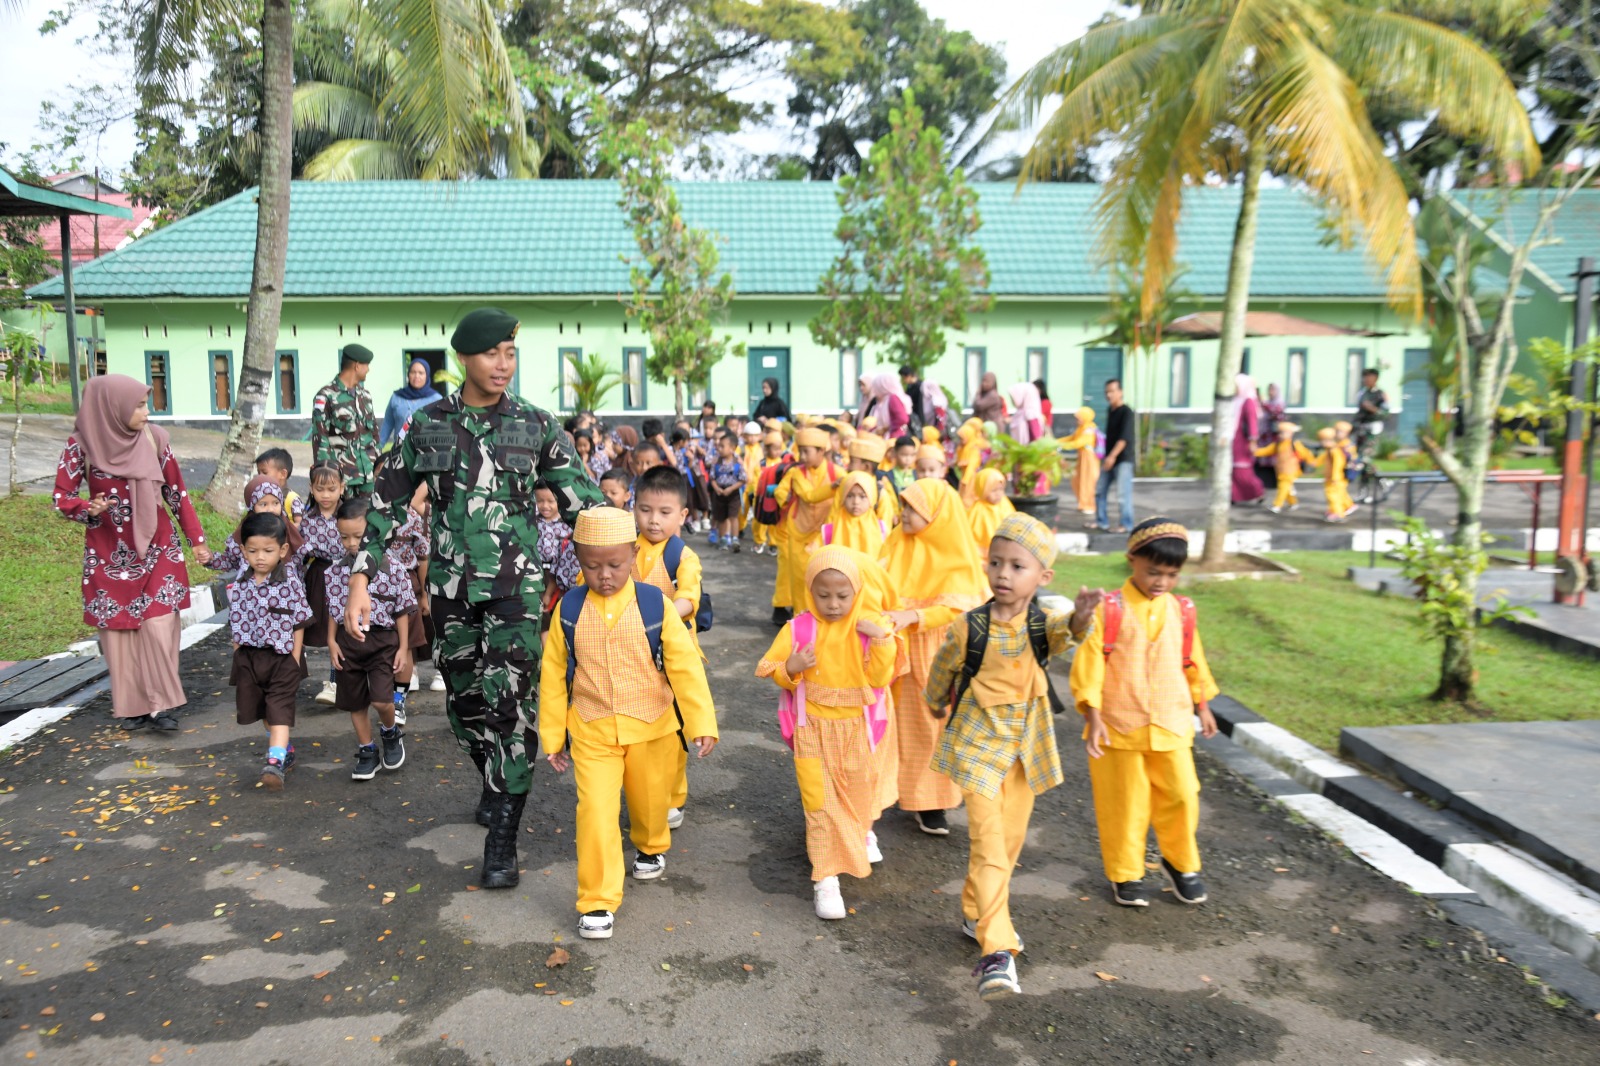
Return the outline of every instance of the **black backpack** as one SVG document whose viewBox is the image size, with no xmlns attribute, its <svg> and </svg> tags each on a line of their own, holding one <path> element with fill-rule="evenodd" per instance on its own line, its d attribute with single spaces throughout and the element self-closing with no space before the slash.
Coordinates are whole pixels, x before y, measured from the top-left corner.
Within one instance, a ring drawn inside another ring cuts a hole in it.
<svg viewBox="0 0 1600 1066">
<path fill-rule="evenodd" d="M 953 685 L 949 703 L 950 713 L 954 714 L 972 681 L 980 669 L 986 652 L 991 623 L 992 600 L 966 613 L 968 628 L 964 659 L 960 672 Z M 1030 644 L 1036 661 L 1044 673 L 1050 708 L 1053 714 L 1061 714 L 1067 709 L 1055 691 L 1047 670 L 1050 654 L 1047 617 L 1036 601 L 1030 601 L 1027 611 L 1027 625 Z"/>
</svg>

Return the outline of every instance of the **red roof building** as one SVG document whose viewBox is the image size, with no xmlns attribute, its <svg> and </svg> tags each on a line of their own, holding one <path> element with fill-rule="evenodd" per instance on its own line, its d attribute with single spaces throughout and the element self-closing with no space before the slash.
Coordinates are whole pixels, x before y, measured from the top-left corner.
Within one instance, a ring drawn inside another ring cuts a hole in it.
<svg viewBox="0 0 1600 1066">
<path fill-rule="evenodd" d="M 51 175 L 44 181 L 52 188 L 109 204 L 129 208 L 133 214 L 131 219 L 102 216 L 73 216 L 70 221 L 73 263 L 83 264 L 118 248 L 149 228 L 147 221 L 153 213 L 151 207 L 133 204 L 129 196 L 86 171 Z M 61 241 L 58 227 L 49 224 L 39 231 L 40 244 L 58 263 L 61 255 Z"/>
</svg>

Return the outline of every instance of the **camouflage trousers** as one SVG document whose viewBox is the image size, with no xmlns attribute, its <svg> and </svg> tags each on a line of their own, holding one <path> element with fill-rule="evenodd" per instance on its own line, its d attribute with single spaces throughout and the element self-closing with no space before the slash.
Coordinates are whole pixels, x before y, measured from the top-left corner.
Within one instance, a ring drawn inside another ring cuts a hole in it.
<svg viewBox="0 0 1600 1066">
<path fill-rule="evenodd" d="M 445 681 L 448 718 L 458 744 L 483 771 L 485 785 L 494 792 L 522 795 L 531 789 L 531 761 L 537 754 L 537 689 L 541 650 L 540 627 L 541 599 L 537 588 L 523 595 L 472 603 L 432 596 L 430 608 L 436 631 L 435 661 Z"/>
</svg>

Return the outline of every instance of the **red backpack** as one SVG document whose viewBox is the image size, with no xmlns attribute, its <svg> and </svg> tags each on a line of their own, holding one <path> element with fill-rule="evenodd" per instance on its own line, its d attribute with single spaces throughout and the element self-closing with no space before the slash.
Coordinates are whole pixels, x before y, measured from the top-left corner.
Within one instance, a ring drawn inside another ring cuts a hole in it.
<svg viewBox="0 0 1600 1066">
<path fill-rule="evenodd" d="M 1102 637 L 1104 655 L 1108 660 L 1114 650 L 1124 612 L 1125 605 L 1119 592 L 1107 592 L 1102 603 L 1104 624 Z M 1182 628 L 1182 651 L 1183 667 L 1186 671 L 1194 666 L 1192 654 L 1197 624 L 1196 608 L 1193 601 L 1187 597 L 1173 594 L 1179 606 Z"/>
</svg>

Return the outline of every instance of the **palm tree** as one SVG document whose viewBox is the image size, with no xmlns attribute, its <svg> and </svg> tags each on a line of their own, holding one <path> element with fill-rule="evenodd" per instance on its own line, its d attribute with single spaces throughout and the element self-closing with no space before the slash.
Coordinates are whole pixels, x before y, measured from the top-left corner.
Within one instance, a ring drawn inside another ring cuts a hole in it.
<svg viewBox="0 0 1600 1066">
<path fill-rule="evenodd" d="M 304 76 L 293 91 L 294 120 L 303 148 L 308 140 L 318 148 L 303 168 L 303 176 L 312 180 L 455 179 L 470 177 L 535 177 L 538 171 L 538 147 L 527 135 L 522 98 L 493 7 L 487 0 L 391 0 L 379 6 L 354 0 L 313 0 L 297 39 Z"/>
<path fill-rule="evenodd" d="M 262 0 L 258 25 L 262 67 L 260 116 L 256 131 L 259 154 L 256 239 L 241 368 L 227 435 L 205 497 L 212 508 L 232 513 L 244 480 L 253 473 L 280 327 L 288 231 L 292 154 L 291 99 L 293 88 L 294 4 L 289 0 Z M 160 79 L 174 89 L 180 76 L 197 58 L 199 44 L 216 31 L 245 34 L 250 10 L 241 0 L 165 0 L 138 7 L 135 26 L 137 71 L 141 77 Z"/>
<path fill-rule="evenodd" d="M 1412 0 L 1151 0 L 1137 17 L 1099 26 L 1040 61 L 1013 86 L 1001 103 L 1003 118 L 1032 126 L 1047 106 L 1052 108 L 1026 159 L 1021 181 L 1038 179 L 1108 135 L 1122 146 L 1097 205 L 1101 252 L 1109 262 L 1135 265 L 1144 272 L 1140 301 L 1147 315 L 1159 302 L 1173 270 L 1184 187 L 1219 173 L 1240 178 L 1240 202 L 1226 283 L 1210 448 L 1210 490 L 1203 564 L 1220 562 L 1227 532 L 1231 459 L 1230 408 L 1240 366 L 1262 177 L 1270 172 L 1304 188 L 1324 204 L 1335 236 L 1347 244 L 1359 236 L 1385 278 L 1391 304 L 1414 317 L 1421 313 L 1418 250 L 1406 190 L 1368 116 L 1368 103 L 1381 100 L 1435 116 L 1440 128 L 1484 147 L 1485 155 L 1528 175 L 1541 161 L 1526 112 L 1497 60 L 1472 40 L 1432 20 L 1448 8 L 1451 21 L 1493 25 L 1521 15 L 1527 5 L 1498 0 L 1463 0 L 1451 5 Z"/>
</svg>

